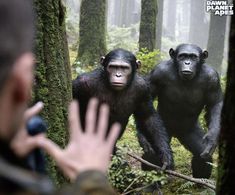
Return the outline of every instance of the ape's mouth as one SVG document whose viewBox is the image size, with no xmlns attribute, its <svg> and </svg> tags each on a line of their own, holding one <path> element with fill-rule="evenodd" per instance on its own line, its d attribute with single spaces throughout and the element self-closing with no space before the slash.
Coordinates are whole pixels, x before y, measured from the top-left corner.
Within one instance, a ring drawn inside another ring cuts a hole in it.
<svg viewBox="0 0 235 195">
<path fill-rule="evenodd" d="M 118 82 L 117 82 L 113 82 L 112 85 L 115 86 L 122 87 L 126 84 Z"/>
<path fill-rule="evenodd" d="M 191 80 L 192 79 L 194 75 L 193 72 L 189 71 L 182 71 L 181 73 L 181 77 L 185 80 Z"/>
<path fill-rule="evenodd" d="M 193 72 L 189 71 L 182 71 L 182 74 L 188 76 L 193 74 Z"/>
</svg>

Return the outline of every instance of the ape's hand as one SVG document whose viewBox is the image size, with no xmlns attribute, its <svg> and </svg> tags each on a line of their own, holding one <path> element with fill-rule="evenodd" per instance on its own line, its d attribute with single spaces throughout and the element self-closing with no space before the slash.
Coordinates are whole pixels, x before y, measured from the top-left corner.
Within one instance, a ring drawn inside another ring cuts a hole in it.
<svg viewBox="0 0 235 195">
<path fill-rule="evenodd" d="M 163 171 L 167 169 L 172 169 L 170 170 L 174 169 L 174 164 L 173 157 L 171 152 L 167 153 L 165 152 L 164 156 L 163 154 L 162 165 L 162 169 Z"/>
<path fill-rule="evenodd" d="M 209 132 L 203 137 L 203 141 L 206 146 L 204 150 L 200 155 L 202 158 L 207 158 L 211 156 L 212 156 L 212 155 L 216 148 L 217 144 L 217 140 L 215 136 Z"/>
</svg>

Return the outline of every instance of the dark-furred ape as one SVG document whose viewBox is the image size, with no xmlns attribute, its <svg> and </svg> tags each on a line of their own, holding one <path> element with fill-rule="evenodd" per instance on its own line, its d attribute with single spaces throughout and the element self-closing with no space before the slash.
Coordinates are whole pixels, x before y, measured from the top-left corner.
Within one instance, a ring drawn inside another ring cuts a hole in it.
<svg viewBox="0 0 235 195">
<path fill-rule="evenodd" d="M 125 130 L 129 117 L 133 114 L 136 122 L 137 128 L 146 138 L 160 158 L 160 165 L 165 166 L 168 168 L 172 168 L 173 164 L 172 152 L 169 145 L 168 137 L 162 126 L 159 128 L 158 116 L 153 106 L 149 89 L 149 87 L 144 79 L 135 72 L 140 66 L 140 62 L 136 59 L 135 55 L 128 51 L 121 49 L 115 49 L 107 54 L 106 56 L 101 58 L 102 67 L 98 68 L 91 72 L 80 75 L 73 82 L 73 98 L 79 100 L 81 120 L 84 127 L 84 120 L 87 104 L 90 98 L 94 97 L 98 98 L 100 103 L 105 103 L 109 105 L 110 109 L 110 120 L 109 125 L 115 122 L 120 122 L 122 129 L 119 138 L 120 138 Z"/>
<path fill-rule="evenodd" d="M 205 60 L 208 55 L 207 51 L 202 51 L 202 49 L 195 45 L 189 44 L 181 44 L 175 50 L 171 48 L 169 52 L 171 59 L 167 61 L 160 63 L 147 77 L 150 83 L 151 93 L 153 98 L 158 97 L 158 105 L 157 112 L 159 116 L 158 121 L 160 120 L 160 126 L 167 131 L 169 139 L 170 141 L 172 137 L 175 137 L 193 154 L 192 165 L 193 176 L 199 178 L 210 178 L 212 166 L 206 162 L 212 162 L 212 155 L 216 147 L 220 126 L 220 118 L 222 103 L 222 94 L 219 76 L 217 72 L 211 67 L 205 64 Z M 155 163 L 157 155 L 155 155 L 142 135 L 139 135 L 140 142 L 145 152 L 144 158 Z M 205 118 L 208 126 L 208 132 L 205 134 L 198 121 L 199 116 L 204 108 L 206 112 Z"/>
</svg>

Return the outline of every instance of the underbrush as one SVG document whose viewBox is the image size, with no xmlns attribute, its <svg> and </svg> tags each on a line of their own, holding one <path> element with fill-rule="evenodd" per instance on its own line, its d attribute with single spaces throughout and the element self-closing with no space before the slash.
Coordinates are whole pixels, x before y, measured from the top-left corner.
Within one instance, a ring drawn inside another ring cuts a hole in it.
<svg viewBox="0 0 235 195">
<path fill-rule="evenodd" d="M 133 117 L 130 117 L 129 123 L 127 128 L 124 134 L 117 144 L 118 149 L 116 155 L 112 158 L 112 163 L 109 170 L 109 179 L 111 183 L 117 191 L 123 194 L 151 194 L 146 192 L 149 186 L 157 182 L 161 186 L 160 188 L 161 192 L 165 195 L 187 195 L 191 194 L 200 195 L 213 195 L 216 193 L 214 191 L 203 187 L 191 182 L 178 178 L 167 175 L 161 172 L 152 171 L 150 172 L 146 172 L 141 170 L 140 162 L 134 159 L 127 154 L 127 152 L 134 154 L 138 156 L 141 156 L 143 152 L 137 140 L 135 126 Z M 175 171 L 182 174 L 186 175 L 191 176 L 191 159 L 192 155 L 180 144 L 178 140 L 173 138 L 171 142 L 171 145 L 173 152 L 175 164 Z M 218 152 L 216 151 L 214 155 L 214 162 L 213 167 L 216 167 Z M 213 168 L 211 180 L 215 180 L 216 176 L 216 168 Z"/>
</svg>

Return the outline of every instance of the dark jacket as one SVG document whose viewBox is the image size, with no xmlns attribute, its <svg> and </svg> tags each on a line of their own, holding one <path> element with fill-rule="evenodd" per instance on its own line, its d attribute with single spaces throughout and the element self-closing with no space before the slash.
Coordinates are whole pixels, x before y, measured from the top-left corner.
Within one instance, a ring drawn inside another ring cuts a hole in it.
<svg viewBox="0 0 235 195">
<path fill-rule="evenodd" d="M 78 175 L 77 179 L 74 183 L 63 188 L 59 190 L 56 190 L 51 180 L 46 176 L 38 174 L 29 170 L 27 163 L 25 159 L 20 159 L 14 155 L 14 154 L 10 149 L 7 144 L 0 140 L 0 195 L 37 195 L 72 195 L 76 194 L 81 195 L 111 195 L 116 194 L 112 188 L 109 184 L 107 179 L 105 175 L 98 171 L 92 170 L 84 172 Z"/>
</svg>

